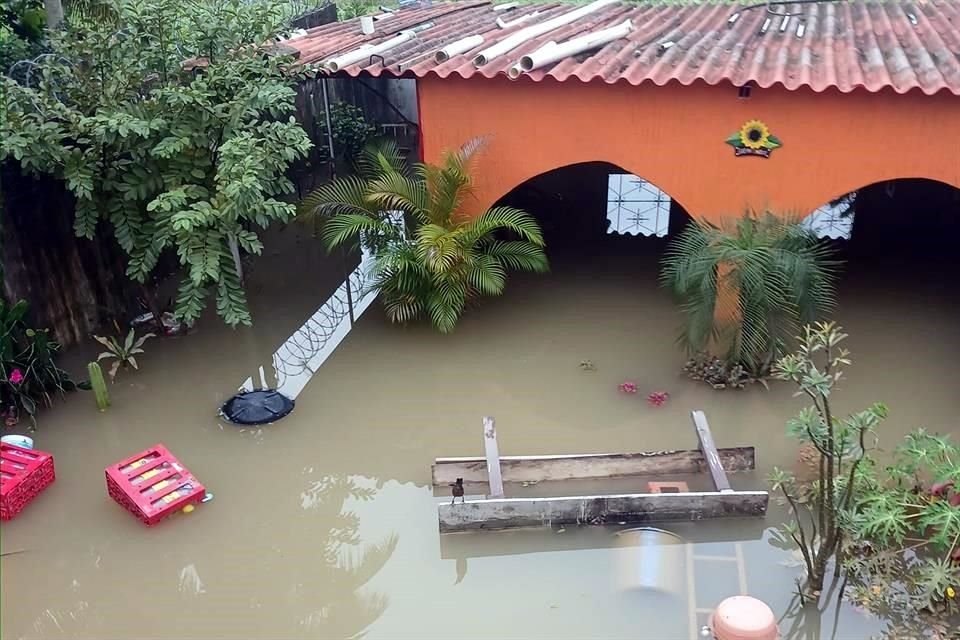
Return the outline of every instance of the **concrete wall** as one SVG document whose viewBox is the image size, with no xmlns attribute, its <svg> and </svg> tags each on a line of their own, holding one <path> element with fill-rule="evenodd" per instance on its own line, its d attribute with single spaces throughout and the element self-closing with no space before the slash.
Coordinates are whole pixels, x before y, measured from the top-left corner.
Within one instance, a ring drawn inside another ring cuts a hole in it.
<svg viewBox="0 0 960 640">
<path fill-rule="evenodd" d="M 489 206 L 520 183 L 552 169 L 576 163 L 602 161 L 613 163 L 657 185 L 692 215 L 714 219 L 741 213 L 746 206 L 807 213 L 839 196 L 878 181 L 909 177 L 931 178 L 960 188 L 960 97 L 941 93 L 937 95 L 854 92 L 850 94 L 753 88 L 751 97 L 742 100 L 734 86 L 666 86 L 565 82 L 427 76 L 418 80 L 425 159 L 437 161 L 444 150 L 455 148 L 474 136 L 490 136 L 490 143 L 479 165 L 476 211 Z M 737 157 L 725 140 L 752 119 L 762 120 L 783 143 L 769 158 Z"/>
</svg>

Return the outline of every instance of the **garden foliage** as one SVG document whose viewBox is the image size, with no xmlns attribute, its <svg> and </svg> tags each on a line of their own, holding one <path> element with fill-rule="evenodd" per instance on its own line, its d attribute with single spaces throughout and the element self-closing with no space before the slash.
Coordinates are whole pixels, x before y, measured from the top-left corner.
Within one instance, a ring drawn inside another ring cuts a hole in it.
<svg viewBox="0 0 960 640">
<path fill-rule="evenodd" d="M 298 73 L 271 47 L 287 21 L 280 3 L 236 0 L 118 0 L 112 3 L 113 13 L 100 20 L 68 19 L 68 27 L 52 35 L 52 54 L 35 61 L 28 85 L 3 78 L 0 159 L 15 159 L 25 171 L 53 173 L 63 179 L 76 200 L 75 230 L 87 239 L 106 227 L 128 256 L 127 276 L 146 283 L 163 255 L 175 255 L 182 271 L 175 313 L 188 324 L 197 319 L 212 295 L 219 315 L 230 325 L 251 323 L 243 283 L 241 252 L 258 254 L 263 248 L 257 230 L 292 218 L 296 208 L 282 198 L 295 190 L 284 172 L 310 148 L 309 138 L 292 117 Z"/>
</svg>

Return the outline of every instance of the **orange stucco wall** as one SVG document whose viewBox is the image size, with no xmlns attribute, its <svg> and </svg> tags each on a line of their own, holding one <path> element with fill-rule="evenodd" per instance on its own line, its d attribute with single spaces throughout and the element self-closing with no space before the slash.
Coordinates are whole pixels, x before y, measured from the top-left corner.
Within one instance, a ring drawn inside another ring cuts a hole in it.
<svg viewBox="0 0 960 640">
<path fill-rule="evenodd" d="M 424 158 L 430 162 L 474 136 L 492 136 L 477 169 L 477 201 L 471 209 L 482 210 L 525 180 L 558 167 L 586 161 L 609 161 L 657 185 L 694 215 L 716 220 L 724 215 L 739 215 L 747 206 L 808 213 L 836 197 L 873 182 L 897 178 L 930 178 L 960 187 L 960 97 L 940 93 L 936 96 L 798 91 L 754 88 L 750 99 L 739 99 L 734 86 L 633 86 L 546 80 L 542 82 L 428 77 L 418 80 Z M 734 149 L 723 141 L 749 119 L 761 119 L 784 144 L 769 159 L 734 156 Z"/>
</svg>

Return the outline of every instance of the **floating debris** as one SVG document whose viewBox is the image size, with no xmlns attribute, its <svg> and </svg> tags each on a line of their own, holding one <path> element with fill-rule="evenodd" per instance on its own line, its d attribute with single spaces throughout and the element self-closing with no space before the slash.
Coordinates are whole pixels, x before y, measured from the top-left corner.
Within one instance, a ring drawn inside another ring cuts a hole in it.
<svg viewBox="0 0 960 640">
<path fill-rule="evenodd" d="M 596 371 L 596 367 L 594 363 L 590 360 L 584 360 L 580 362 L 579 366 L 581 370 L 591 372 Z"/>
<path fill-rule="evenodd" d="M 698 354 L 684 365 L 683 372 L 692 380 L 705 382 L 717 390 L 728 389 L 742 389 L 749 383 L 757 381 L 748 374 L 744 367 L 738 364 L 732 365 L 714 356 L 707 354 Z"/>
</svg>

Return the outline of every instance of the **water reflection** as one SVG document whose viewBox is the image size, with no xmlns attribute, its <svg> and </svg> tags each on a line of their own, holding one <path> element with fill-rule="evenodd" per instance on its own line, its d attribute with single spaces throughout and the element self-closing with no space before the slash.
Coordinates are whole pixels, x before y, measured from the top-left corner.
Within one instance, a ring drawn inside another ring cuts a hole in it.
<svg viewBox="0 0 960 640">
<path fill-rule="evenodd" d="M 364 479 L 344 476 L 323 476 L 316 479 L 311 478 L 307 488 L 300 495 L 300 507 L 311 516 L 321 518 L 323 535 L 318 547 L 320 563 L 319 570 L 309 578 L 314 587 L 307 592 L 322 593 L 322 597 L 300 621 L 301 627 L 319 633 L 321 638 L 342 639 L 363 637 L 366 629 L 381 616 L 388 606 L 388 598 L 379 592 L 359 592 L 387 563 L 397 549 L 399 535 L 392 533 L 379 543 L 360 545 L 360 517 L 348 507 L 351 502 L 365 502 L 373 500 L 382 484 L 378 481 L 364 483 Z M 301 583 L 296 591 L 304 589 L 305 585 Z"/>
<path fill-rule="evenodd" d="M 840 618 L 844 605 L 844 595 L 847 581 L 835 574 L 825 582 L 825 589 L 818 602 L 812 602 L 802 597 L 799 591 L 791 599 L 779 621 L 781 636 L 784 640 L 836 640 L 841 630 Z"/>
</svg>

